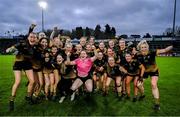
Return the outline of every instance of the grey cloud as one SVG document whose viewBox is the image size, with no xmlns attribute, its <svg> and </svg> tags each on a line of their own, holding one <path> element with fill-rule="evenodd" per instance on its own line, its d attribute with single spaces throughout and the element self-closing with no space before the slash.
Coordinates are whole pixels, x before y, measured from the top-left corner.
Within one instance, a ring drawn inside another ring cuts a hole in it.
<svg viewBox="0 0 180 117">
<path fill-rule="evenodd" d="M 118 34 L 143 34 L 147 32 L 154 34 L 162 34 L 164 30 L 168 27 L 172 27 L 173 5 L 173 0 L 113 0 L 55 0 L 46 0 L 48 3 L 48 7 L 45 12 L 45 28 L 51 28 L 58 25 L 60 28 L 69 29 L 75 28 L 76 26 L 80 26 L 94 28 L 97 24 L 101 24 L 101 28 L 107 23 L 115 27 L 116 27 Z M 12 2 L 12 0 L 1 1 L 0 10 L 3 11 L 0 15 L 1 16 L 0 23 L 0 31 L 3 32 L 9 30 L 26 31 L 29 24 L 35 21 L 38 25 L 37 30 L 41 30 L 41 10 L 38 5 L 36 0 L 19 0 L 16 2 Z M 180 26 L 180 1 L 177 0 L 177 11 L 176 24 Z"/>
</svg>

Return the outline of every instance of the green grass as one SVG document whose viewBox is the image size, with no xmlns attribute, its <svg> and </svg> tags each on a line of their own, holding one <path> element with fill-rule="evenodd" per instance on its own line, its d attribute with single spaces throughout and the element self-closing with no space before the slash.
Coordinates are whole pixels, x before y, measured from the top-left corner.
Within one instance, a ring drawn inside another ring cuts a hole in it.
<svg viewBox="0 0 180 117">
<path fill-rule="evenodd" d="M 160 76 L 158 84 L 159 85 L 160 95 L 161 109 L 159 112 L 155 112 L 152 110 L 153 102 L 150 83 L 150 78 L 145 81 L 145 91 L 146 97 L 143 101 L 139 101 L 134 103 L 131 101 L 126 100 L 122 101 L 118 101 L 115 95 L 112 91 L 107 97 L 103 97 L 99 94 L 93 94 L 92 99 L 87 102 L 83 96 L 73 102 L 70 102 L 69 99 L 65 100 L 62 104 L 57 103 L 59 102 L 43 101 L 42 103 L 35 105 L 30 105 L 26 104 L 24 98 L 26 94 L 26 89 L 25 84 L 28 80 L 23 76 L 21 85 L 20 85 L 15 102 L 15 112 L 8 112 L 8 100 L 11 93 L 11 87 L 14 81 L 14 78 L 12 70 L 12 65 L 14 60 L 14 56 L 0 56 L 0 115 L 13 116 L 13 115 L 20 116 L 36 116 L 34 115 L 44 116 L 42 115 L 49 116 L 53 115 L 56 116 L 62 115 L 66 116 L 71 115 L 78 116 L 76 115 L 89 116 L 103 116 L 107 115 L 112 116 L 114 115 L 119 116 L 160 116 L 158 115 L 165 116 L 180 116 L 180 62 L 180 58 L 172 57 L 161 57 L 157 58 L 157 62 L 160 69 Z"/>
</svg>

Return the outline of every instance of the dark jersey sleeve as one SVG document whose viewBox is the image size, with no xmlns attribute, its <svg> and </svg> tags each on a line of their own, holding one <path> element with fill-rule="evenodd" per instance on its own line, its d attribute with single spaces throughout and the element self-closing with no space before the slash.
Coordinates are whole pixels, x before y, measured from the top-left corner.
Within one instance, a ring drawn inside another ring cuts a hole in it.
<svg viewBox="0 0 180 117">
<path fill-rule="evenodd" d="M 150 53 L 152 56 L 156 56 L 157 54 L 157 50 L 151 50 Z"/>
</svg>

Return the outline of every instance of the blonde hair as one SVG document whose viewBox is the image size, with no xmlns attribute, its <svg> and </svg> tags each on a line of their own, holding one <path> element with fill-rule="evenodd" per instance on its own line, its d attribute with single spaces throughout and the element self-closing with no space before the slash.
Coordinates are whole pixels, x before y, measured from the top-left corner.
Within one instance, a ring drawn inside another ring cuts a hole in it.
<svg viewBox="0 0 180 117">
<path fill-rule="evenodd" d="M 65 48 L 69 47 L 73 47 L 72 43 L 66 43 L 65 46 Z"/>
<path fill-rule="evenodd" d="M 142 40 L 138 43 L 137 48 L 137 50 L 141 51 L 141 45 L 143 45 L 143 44 L 147 46 L 147 47 L 149 51 L 149 45 L 146 40 Z"/>
</svg>

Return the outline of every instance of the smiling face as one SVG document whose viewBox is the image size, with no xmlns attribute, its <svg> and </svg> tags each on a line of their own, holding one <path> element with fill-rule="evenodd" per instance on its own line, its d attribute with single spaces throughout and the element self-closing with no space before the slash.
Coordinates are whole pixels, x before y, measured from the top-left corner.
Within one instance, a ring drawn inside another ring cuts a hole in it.
<svg viewBox="0 0 180 117">
<path fill-rule="evenodd" d="M 28 37 L 28 41 L 30 45 L 35 45 L 37 42 L 37 35 L 34 33 L 30 33 Z"/>
<path fill-rule="evenodd" d="M 81 46 L 85 46 L 86 44 L 86 40 L 88 40 L 84 37 L 83 36 L 80 40 L 80 44 Z"/>
<path fill-rule="evenodd" d="M 130 53 L 126 53 L 125 58 L 127 62 L 130 62 L 132 59 L 132 57 Z"/>
<path fill-rule="evenodd" d="M 92 48 L 90 44 L 88 44 L 86 45 L 86 49 L 89 53 L 92 49 Z"/>
<path fill-rule="evenodd" d="M 123 49 L 125 48 L 125 41 L 121 39 L 119 42 L 119 47 Z"/>
<path fill-rule="evenodd" d="M 58 48 L 55 46 L 54 45 L 51 49 L 51 51 L 53 54 L 54 55 L 58 52 Z"/>
<path fill-rule="evenodd" d="M 65 50 L 69 52 L 73 51 L 72 50 L 72 45 L 70 44 L 68 44 L 65 46 Z"/>
<path fill-rule="evenodd" d="M 80 56 L 81 59 L 86 59 L 87 58 L 87 54 L 86 51 L 81 51 Z"/>
<path fill-rule="evenodd" d="M 98 44 L 100 45 L 99 46 L 100 50 L 104 50 L 105 46 L 103 42 L 102 42 Z"/>
<path fill-rule="evenodd" d="M 59 64 L 63 62 L 63 59 L 61 55 L 58 55 L 56 59 L 57 63 Z"/>
<path fill-rule="evenodd" d="M 79 44 L 77 45 L 76 45 L 75 49 L 76 47 L 76 52 L 78 52 L 78 53 L 82 51 L 82 46 Z"/>
<path fill-rule="evenodd" d="M 108 63 L 110 66 L 114 66 L 115 64 L 115 59 L 113 57 L 109 57 L 108 59 Z"/>
<path fill-rule="evenodd" d="M 149 48 L 147 44 L 141 44 L 140 47 L 140 51 L 143 53 L 147 53 L 149 50 Z"/>
<path fill-rule="evenodd" d="M 49 62 L 50 58 L 50 55 L 47 51 L 45 54 L 45 62 Z"/>
<path fill-rule="evenodd" d="M 114 54 L 113 50 L 110 48 L 108 48 L 107 53 L 108 56 L 113 56 Z"/>
<path fill-rule="evenodd" d="M 90 37 L 89 42 L 92 46 L 95 42 L 94 41 L 94 37 Z"/>
<path fill-rule="evenodd" d="M 97 59 L 101 60 L 103 57 L 103 53 L 102 52 L 98 52 Z"/>
<path fill-rule="evenodd" d="M 58 37 L 55 37 L 53 40 L 53 45 L 58 46 L 56 47 L 61 47 L 62 43 Z"/>
<path fill-rule="evenodd" d="M 43 49 L 47 48 L 48 44 L 48 42 L 46 38 L 40 40 L 40 44 Z"/>
<path fill-rule="evenodd" d="M 108 43 L 110 48 L 114 48 L 114 41 L 110 40 L 112 41 L 108 41 L 110 42 Z"/>
</svg>

